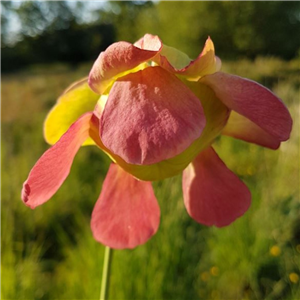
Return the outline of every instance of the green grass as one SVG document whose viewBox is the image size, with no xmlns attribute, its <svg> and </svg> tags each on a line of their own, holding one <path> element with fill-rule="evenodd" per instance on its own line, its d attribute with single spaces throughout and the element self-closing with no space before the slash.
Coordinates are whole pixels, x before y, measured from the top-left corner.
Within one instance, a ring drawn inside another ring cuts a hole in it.
<svg viewBox="0 0 300 300">
<path fill-rule="evenodd" d="M 276 152 L 226 137 L 219 138 L 214 145 L 219 155 L 226 163 L 249 187 L 252 193 L 252 205 L 249 211 L 232 225 L 221 229 L 204 227 L 194 222 L 187 214 L 183 205 L 180 176 L 153 184 L 161 209 L 162 217 L 159 231 L 148 243 L 133 250 L 114 251 L 109 299 L 119 300 L 216 299 L 278 299 L 293 300 L 300 299 L 299 283 L 293 283 L 290 274 L 295 273 L 300 277 L 300 212 L 299 189 L 299 83 L 299 61 L 284 62 L 273 58 L 258 58 L 254 63 L 246 60 L 224 64 L 223 70 L 259 81 L 269 87 L 282 98 L 289 108 L 294 120 L 294 127 L 291 139 Z M 86 75 L 90 66 L 85 65 L 73 71 L 63 66 L 34 68 L 12 75 L 2 76 L 2 299 L 99 299 L 104 247 L 93 240 L 89 223 L 93 206 L 101 190 L 101 186 L 110 162 L 106 156 L 94 147 L 82 148 L 75 159 L 70 175 L 62 187 L 52 199 L 44 205 L 33 210 L 24 206 L 20 199 L 22 185 L 34 163 L 47 148 L 42 135 L 42 125 L 47 112 L 61 92 L 73 81 Z"/>
</svg>

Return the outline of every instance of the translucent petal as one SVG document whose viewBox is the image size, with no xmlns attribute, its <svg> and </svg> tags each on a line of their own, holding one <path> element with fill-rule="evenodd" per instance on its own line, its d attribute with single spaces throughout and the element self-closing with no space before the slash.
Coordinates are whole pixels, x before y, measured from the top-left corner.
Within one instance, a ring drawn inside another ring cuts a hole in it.
<svg viewBox="0 0 300 300">
<path fill-rule="evenodd" d="M 232 110 L 228 121 L 222 132 L 222 134 L 246 141 L 247 142 L 254 143 L 261 146 L 267 147 L 273 149 L 277 149 L 280 145 L 280 141 L 266 132 L 261 128 L 257 125 L 245 117 L 233 111 Z"/>
<path fill-rule="evenodd" d="M 72 123 L 76 121 L 79 117 L 85 113 L 93 110 L 100 96 L 96 94 L 88 87 L 87 78 L 85 78 L 71 85 L 59 98 L 56 105 L 52 109 L 48 114 L 44 123 L 44 135 L 46 142 L 52 145 L 56 143 L 60 138 L 68 129 Z M 95 143 L 89 138 L 84 144 L 86 145 Z"/>
</svg>

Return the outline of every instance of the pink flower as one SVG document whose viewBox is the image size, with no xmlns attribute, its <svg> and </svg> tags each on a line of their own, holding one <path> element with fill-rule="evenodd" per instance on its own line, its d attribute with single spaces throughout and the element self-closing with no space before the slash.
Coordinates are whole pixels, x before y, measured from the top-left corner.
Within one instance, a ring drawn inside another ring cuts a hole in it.
<svg viewBox="0 0 300 300">
<path fill-rule="evenodd" d="M 250 206 L 251 196 L 245 184 L 227 168 L 210 145 L 220 133 L 276 150 L 281 142 L 288 139 L 292 125 L 291 117 L 283 102 L 268 89 L 250 80 L 220 72 L 221 62 L 215 55 L 213 42 L 208 38 L 201 54 L 194 60 L 176 49 L 163 45 L 158 37 L 147 34 L 133 45 L 126 42 L 115 43 L 102 52 L 92 68 L 89 77 L 77 82 L 65 91 L 47 117 L 44 129 L 46 141 L 54 145 L 42 155 L 31 171 L 23 186 L 22 199 L 27 206 L 34 208 L 49 200 L 68 176 L 74 157 L 81 145 L 95 144 L 106 153 L 113 161 L 103 184 L 101 193 L 92 214 L 91 227 L 96 240 L 113 248 L 133 248 L 146 242 L 159 229 L 160 211 L 150 181 L 165 179 L 183 172 L 182 186 L 185 206 L 191 217 L 198 222 L 205 225 L 226 226 L 245 213 Z"/>
</svg>

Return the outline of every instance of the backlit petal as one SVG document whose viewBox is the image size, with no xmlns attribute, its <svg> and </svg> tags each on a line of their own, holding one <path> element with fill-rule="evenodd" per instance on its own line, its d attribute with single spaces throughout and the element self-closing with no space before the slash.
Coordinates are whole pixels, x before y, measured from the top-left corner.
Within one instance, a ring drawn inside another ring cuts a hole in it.
<svg viewBox="0 0 300 300">
<path fill-rule="evenodd" d="M 222 134 L 246 141 L 247 142 L 254 143 L 266 147 L 273 149 L 277 149 L 280 145 L 280 141 L 266 132 L 257 125 L 248 119 L 237 113 L 232 111 L 228 121 L 222 132 Z"/>
<path fill-rule="evenodd" d="M 148 165 L 136 165 L 127 163 L 120 157 L 104 146 L 99 136 L 99 120 L 94 116 L 92 120 L 90 135 L 98 146 L 115 162 L 130 174 L 142 180 L 152 181 L 159 180 L 177 175 L 183 171 L 193 159 L 197 156 L 199 152 L 208 147 L 220 133 L 227 121 L 229 115 L 229 111 L 225 105 L 217 99 L 213 91 L 208 87 L 206 85 L 195 82 L 188 82 L 189 87 L 201 101 L 205 114 L 207 122 L 205 127 L 200 137 L 189 147 L 184 151 L 178 155 L 170 159 L 165 160 L 156 164 Z"/>
<path fill-rule="evenodd" d="M 221 68 L 221 60 L 215 56 L 215 52 L 214 45 L 211 39 L 208 38 L 202 51 L 200 55 L 194 60 L 189 59 L 187 55 L 174 48 L 170 47 L 164 45 L 161 52 L 154 59 L 160 66 L 171 72 L 184 76 L 190 80 L 196 81 L 202 76 L 216 72 Z"/>
<path fill-rule="evenodd" d="M 95 62 L 89 75 L 89 85 L 96 93 L 101 94 L 105 91 L 118 76 L 121 73 L 128 71 L 149 60 L 157 54 L 161 50 L 162 44 L 157 36 L 154 41 L 145 45 L 149 48 L 142 49 L 127 42 L 119 42 L 115 43 L 110 46 L 103 52 L 101 52 L 99 56 Z"/>
<path fill-rule="evenodd" d="M 89 87 L 87 82 L 87 78 L 85 78 L 73 84 L 58 98 L 57 103 L 48 114 L 44 124 L 44 135 L 45 139 L 48 143 L 52 145 L 56 143 L 59 139 L 78 118 L 85 113 L 93 110 L 99 98 L 99 95 L 94 93 Z M 90 138 L 83 144 L 95 144 Z"/>
<path fill-rule="evenodd" d="M 157 56 L 154 60 L 161 66 L 169 71 L 174 73 L 178 72 L 183 69 L 191 63 L 192 59 L 191 59 L 183 52 L 175 48 L 164 45 L 163 46 L 162 51 Z"/>
<path fill-rule="evenodd" d="M 256 82 L 236 76 L 220 72 L 204 77 L 199 81 L 206 84 L 212 88 L 220 100 L 231 109 L 235 111 L 249 119 L 260 127 L 265 131 L 280 141 L 284 141 L 289 138 L 292 125 L 292 119 L 287 109 L 281 100 L 269 90 Z"/>
<path fill-rule="evenodd" d="M 60 139 L 57 143 L 45 152 L 33 167 L 27 179 L 23 185 L 22 195 L 22 199 L 25 204 L 31 208 L 35 208 L 37 206 L 42 204 L 51 198 L 56 192 L 62 184 L 68 175 L 74 158 L 78 150 L 84 141 L 88 138 L 92 113 L 87 113 L 76 121 Z"/>
<path fill-rule="evenodd" d="M 247 211 L 251 203 L 251 194 L 246 186 L 234 173 L 229 170 L 211 147 L 209 147 L 198 155 L 196 159 L 183 171 L 183 193 L 185 206 L 190 216 L 199 223 L 209 226 L 213 225 L 220 227 L 228 225 Z"/>
<path fill-rule="evenodd" d="M 199 99 L 174 75 L 169 73 L 160 67 L 150 67 L 138 72 L 130 74 L 118 79 L 114 84 L 111 90 L 104 110 L 101 119 L 100 129 L 102 142 L 108 148 L 115 154 L 123 158 L 126 162 L 134 164 L 153 164 L 168 159 L 177 155 L 189 147 L 201 134 L 206 123 L 204 113 Z"/>
<path fill-rule="evenodd" d="M 146 33 L 143 37 L 136 42 L 135 41 L 134 46 L 144 50 L 155 51 L 160 51 L 162 47 L 162 43 L 159 37 L 155 35 L 147 34 Z"/>
<path fill-rule="evenodd" d="M 100 242 L 112 248 L 120 249 L 127 248 L 134 248 L 139 245 L 143 244 L 155 234 L 159 226 L 160 218 L 160 210 L 150 182 L 139 181 L 124 171 L 116 164 L 112 164 L 109 169 L 108 173 L 103 184 L 101 193 L 92 213 L 91 227 L 95 239 Z"/>
<path fill-rule="evenodd" d="M 222 62 L 220 58 L 216 56 L 215 55 L 216 61 L 216 72 L 219 72 L 220 71 L 222 66 Z"/>
</svg>

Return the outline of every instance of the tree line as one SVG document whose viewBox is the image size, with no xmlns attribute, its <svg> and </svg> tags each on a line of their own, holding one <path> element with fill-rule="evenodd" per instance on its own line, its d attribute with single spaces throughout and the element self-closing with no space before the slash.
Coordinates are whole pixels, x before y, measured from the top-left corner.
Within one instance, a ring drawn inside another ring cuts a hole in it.
<svg viewBox="0 0 300 300">
<path fill-rule="evenodd" d="M 94 60 L 108 45 L 118 40 L 133 42 L 138 39 L 146 33 L 158 34 L 166 44 L 173 46 L 185 52 L 191 57 L 195 57 L 199 54 L 207 37 L 211 37 L 215 44 L 217 53 L 223 58 L 232 59 L 243 57 L 254 58 L 258 55 L 277 56 L 287 60 L 299 56 L 300 26 L 300 2 L 296 1 L 166 1 L 153 2 L 149 1 L 108 1 L 97 7 L 92 7 L 81 1 L 72 2 L 64 1 L 23 1 L 17 6 L 11 1 L 1 2 L 2 71 L 11 71 L 35 63 L 65 62 L 75 65 L 81 62 Z M 11 41 L 10 19 L 13 17 L 19 21 L 20 27 L 17 41 Z"/>
</svg>

